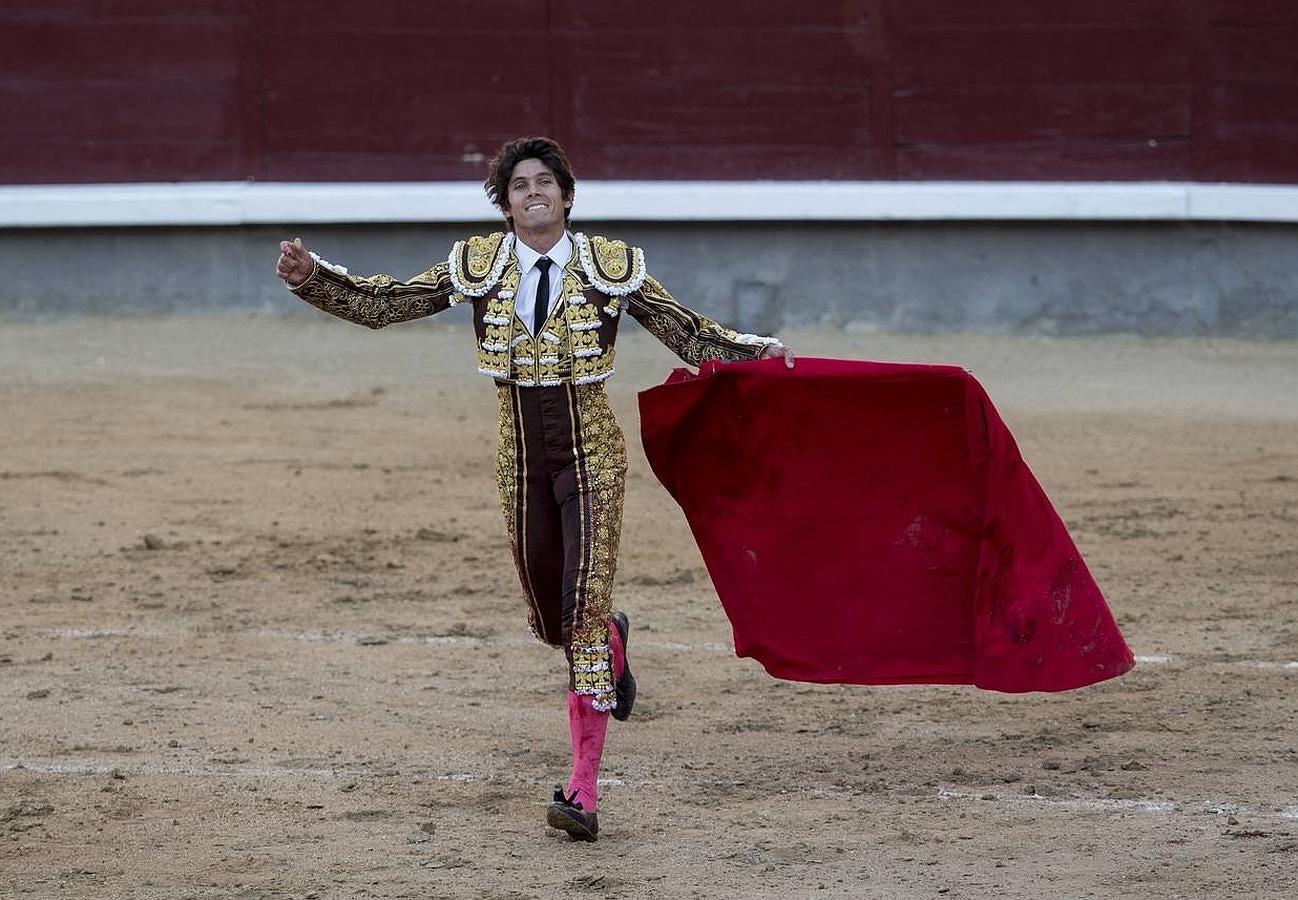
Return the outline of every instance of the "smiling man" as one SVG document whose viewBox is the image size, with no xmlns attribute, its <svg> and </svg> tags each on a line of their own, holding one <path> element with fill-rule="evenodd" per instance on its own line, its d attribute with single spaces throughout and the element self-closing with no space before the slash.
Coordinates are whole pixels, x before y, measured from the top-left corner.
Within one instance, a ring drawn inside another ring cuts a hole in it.
<svg viewBox="0 0 1298 900">
<path fill-rule="evenodd" d="M 499 394 L 500 434 L 497 475 L 501 500 L 533 633 L 543 642 L 565 651 L 568 671 L 568 710 L 573 756 L 571 779 L 547 807 L 547 822 L 578 840 L 594 841 L 599 833 L 597 781 L 609 713 L 623 721 L 631 714 L 637 687 L 626 660 L 629 619 L 611 608 L 627 461 L 624 440 L 602 385 L 614 371 L 614 349 L 621 313 L 628 313 L 687 363 L 781 357 L 792 368 L 793 356 L 777 339 L 737 333 L 680 305 L 647 271 L 643 252 L 621 242 L 570 231 L 567 226 L 576 194 L 570 163 L 557 142 L 539 137 L 507 142 L 491 162 L 484 188 L 505 217 L 507 230 L 456 242 L 447 260 L 404 282 L 385 274 L 359 278 L 309 252 L 299 239 L 282 242 L 276 273 L 301 299 L 329 313 L 372 328 L 428 316 L 461 303 L 472 305 L 479 371 L 495 380 Z"/>
</svg>

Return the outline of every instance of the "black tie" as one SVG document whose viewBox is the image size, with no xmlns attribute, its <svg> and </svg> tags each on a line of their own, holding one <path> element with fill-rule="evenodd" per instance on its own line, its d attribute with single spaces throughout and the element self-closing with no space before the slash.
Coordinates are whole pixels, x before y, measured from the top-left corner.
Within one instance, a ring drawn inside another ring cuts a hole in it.
<svg viewBox="0 0 1298 900">
<path fill-rule="evenodd" d="M 540 277 L 535 297 L 533 324 L 533 336 L 538 338 L 548 317 L 548 308 L 550 296 L 550 288 L 548 270 L 553 262 L 547 257 L 543 256 L 538 259 L 536 265 L 540 270 Z"/>
</svg>

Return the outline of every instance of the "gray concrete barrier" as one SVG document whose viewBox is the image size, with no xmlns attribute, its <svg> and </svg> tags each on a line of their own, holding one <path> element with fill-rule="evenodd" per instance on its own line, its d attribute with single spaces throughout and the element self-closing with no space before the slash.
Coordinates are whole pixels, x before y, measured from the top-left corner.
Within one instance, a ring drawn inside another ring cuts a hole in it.
<svg viewBox="0 0 1298 900">
<path fill-rule="evenodd" d="M 787 326 L 819 326 L 927 333 L 958 332 L 1065 334 L 1227 335 L 1262 338 L 1298 338 L 1298 226 L 1287 224 L 1179 223 L 949 223 L 601 224 L 583 230 L 622 238 L 645 248 L 650 270 L 685 304 L 746 330 L 768 332 Z M 446 257 L 453 240 L 486 228 L 481 225 L 397 225 L 27 229 L 0 230 L 0 314 L 7 318 L 40 318 L 88 314 L 119 315 L 254 310 L 275 314 L 317 315 L 285 290 L 272 273 L 279 239 L 300 234 L 311 249 L 357 273 L 413 274 Z M 462 321 L 464 311 L 447 313 Z"/>
</svg>

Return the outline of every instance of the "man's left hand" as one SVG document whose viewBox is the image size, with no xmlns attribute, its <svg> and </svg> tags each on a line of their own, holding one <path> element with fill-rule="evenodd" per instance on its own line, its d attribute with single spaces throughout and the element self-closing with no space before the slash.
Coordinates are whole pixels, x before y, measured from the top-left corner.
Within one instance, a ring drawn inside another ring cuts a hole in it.
<svg viewBox="0 0 1298 900">
<path fill-rule="evenodd" d="M 792 351 L 778 341 L 765 346 L 760 359 L 783 358 L 787 369 L 793 369 L 795 357 Z"/>
</svg>

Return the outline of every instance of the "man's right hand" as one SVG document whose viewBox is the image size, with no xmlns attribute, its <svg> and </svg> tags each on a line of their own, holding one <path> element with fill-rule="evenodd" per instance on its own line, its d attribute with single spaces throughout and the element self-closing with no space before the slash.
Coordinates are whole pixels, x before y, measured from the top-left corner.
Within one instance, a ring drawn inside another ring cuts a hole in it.
<svg viewBox="0 0 1298 900">
<path fill-rule="evenodd" d="M 300 285 L 310 277 L 314 270 L 315 262 L 303 244 L 301 238 L 297 237 L 292 242 L 286 241 L 280 241 L 280 248 L 281 252 L 276 265 L 276 275 L 286 282 L 292 288 Z"/>
</svg>

